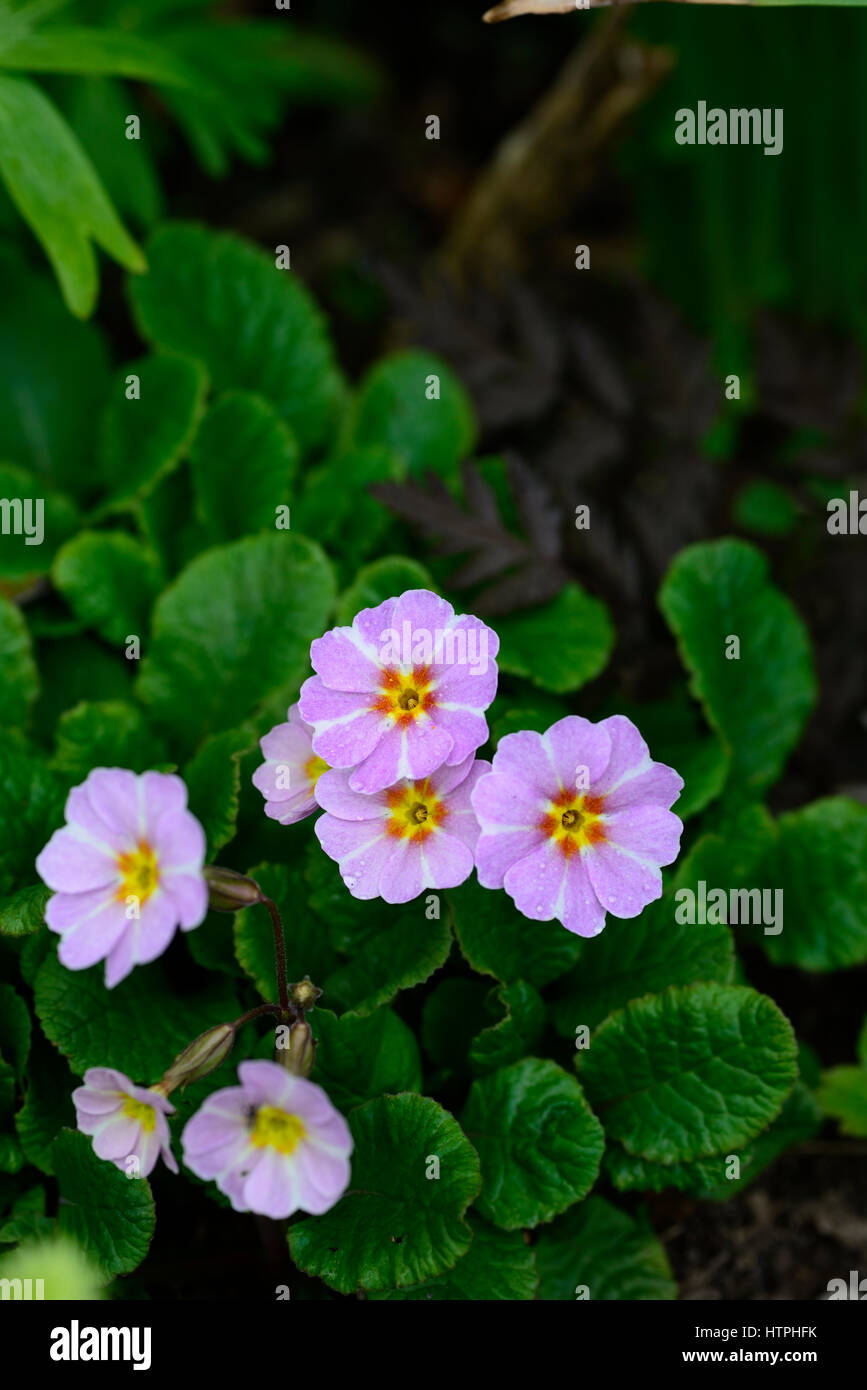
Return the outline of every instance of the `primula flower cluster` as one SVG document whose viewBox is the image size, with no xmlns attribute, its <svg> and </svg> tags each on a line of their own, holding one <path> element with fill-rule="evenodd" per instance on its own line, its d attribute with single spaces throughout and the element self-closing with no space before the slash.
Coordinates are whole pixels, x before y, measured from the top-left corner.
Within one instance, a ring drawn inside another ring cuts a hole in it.
<svg viewBox="0 0 867 1390">
<path fill-rule="evenodd" d="M 568 931 L 590 938 L 604 929 L 606 915 L 633 918 L 662 893 L 661 867 L 676 859 L 683 825 L 670 809 L 684 785 L 676 771 L 652 760 L 638 729 L 622 715 L 595 722 L 570 714 L 542 733 L 524 730 L 501 738 L 491 763 L 475 756 L 489 736 L 485 713 L 496 695 L 498 638 L 494 631 L 427 590 L 412 590 L 364 611 L 311 643 L 312 674 L 283 722 L 261 739 L 264 762 L 252 776 L 270 817 L 287 826 L 321 811 L 314 832 L 355 898 L 404 904 L 428 889 L 456 888 L 475 870 L 483 888 L 504 889 L 527 919 L 560 921 Z M 107 988 L 162 954 L 176 933 L 200 925 L 208 909 L 204 830 L 187 808 L 186 787 L 177 775 L 98 768 L 68 795 L 64 820 L 36 861 L 51 894 L 44 919 L 60 937 L 58 958 L 73 971 L 104 961 Z M 348 1186 L 352 1142 L 347 1124 L 321 1088 L 306 1078 L 314 1057 L 312 1033 L 302 1020 L 299 1047 L 282 1062 L 242 1061 L 238 1085 L 213 1092 L 182 1130 L 183 1161 L 197 1176 L 214 1181 L 236 1209 L 283 1219 L 299 1209 L 318 1215 L 333 1206 Z M 159 1156 L 177 1173 L 170 1143 L 171 1089 L 214 1069 L 231 1048 L 237 1026 L 263 1011 L 291 1017 L 283 970 L 280 1002 L 209 1030 L 180 1054 L 161 1082 L 146 1088 L 110 1067 L 91 1067 L 73 1096 L 80 1130 L 92 1137 L 96 1154 L 128 1171 L 132 1157 L 141 1176 L 151 1173 Z M 212 905 L 220 911 L 263 901 L 279 914 L 254 881 L 211 865 Z M 300 1014 L 320 992 L 311 986 Z M 238 879 L 245 893 L 230 892 Z"/>
<path fill-rule="evenodd" d="M 336 628 L 311 644 L 313 670 L 287 720 L 261 740 L 266 762 L 254 774 L 269 815 L 287 824 L 322 809 L 314 829 L 325 852 L 338 863 L 344 884 L 355 897 L 402 904 L 429 888 L 457 887 L 475 868 L 482 887 L 504 888 L 524 915 L 533 920 L 559 920 L 568 930 L 589 938 L 603 929 L 607 914 L 630 919 L 662 893 L 661 867 L 676 859 L 683 824 L 670 810 L 684 783 L 673 769 L 653 761 L 637 728 L 622 715 L 597 722 L 569 715 L 541 734 L 526 730 L 501 738 L 492 765 L 474 754 L 488 736 L 484 713 L 496 695 L 498 636 L 477 618 L 456 614 L 449 603 L 426 590 L 414 590 L 357 614 L 351 626 Z"/>
</svg>

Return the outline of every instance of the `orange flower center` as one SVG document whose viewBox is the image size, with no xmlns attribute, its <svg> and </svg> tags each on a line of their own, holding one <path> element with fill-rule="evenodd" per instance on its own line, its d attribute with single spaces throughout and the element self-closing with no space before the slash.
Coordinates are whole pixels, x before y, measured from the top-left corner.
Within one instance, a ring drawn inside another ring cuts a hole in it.
<svg viewBox="0 0 867 1390">
<path fill-rule="evenodd" d="M 399 726 L 404 728 L 419 715 L 430 713 L 436 703 L 432 690 L 432 679 L 428 666 L 415 666 L 408 676 L 390 667 L 382 673 L 381 692 L 371 707 L 374 711 L 388 715 Z"/>
<path fill-rule="evenodd" d="M 604 798 L 586 793 L 578 793 L 564 789 L 555 799 L 549 802 L 549 806 L 539 823 L 539 827 L 557 846 L 566 857 L 570 857 L 588 846 L 602 842 L 606 839 L 604 822 L 601 818 L 604 807 Z"/>
</svg>

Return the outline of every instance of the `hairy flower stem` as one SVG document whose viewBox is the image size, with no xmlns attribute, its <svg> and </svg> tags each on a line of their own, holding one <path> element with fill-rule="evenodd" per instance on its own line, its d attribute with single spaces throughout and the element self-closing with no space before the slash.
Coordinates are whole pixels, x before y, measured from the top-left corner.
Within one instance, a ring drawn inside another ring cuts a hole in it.
<svg viewBox="0 0 867 1390">
<path fill-rule="evenodd" d="M 281 918 L 277 907 L 273 900 L 263 895 L 262 901 L 268 909 L 272 919 L 275 954 L 275 961 L 278 989 L 279 1005 L 283 1015 L 288 1015 L 290 1011 L 290 1005 L 287 981 L 285 945 L 283 926 Z"/>
<path fill-rule="evenodd" d="M 265 1003 L 250 1010 L 235 1020 L 232 1026 L 236 1031 L 250 1021 L 256 1018 L 269 1014 L 278 1014 L 280 1010 L 278 1005 L 271 1003 Z"/>
</svg>

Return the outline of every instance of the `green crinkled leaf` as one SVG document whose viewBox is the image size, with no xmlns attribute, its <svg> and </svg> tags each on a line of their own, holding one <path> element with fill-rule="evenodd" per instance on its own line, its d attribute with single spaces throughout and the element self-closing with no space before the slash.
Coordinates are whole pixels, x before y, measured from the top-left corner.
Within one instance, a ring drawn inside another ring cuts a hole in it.
<svg viewBox="0 0 867 1390">
<path fill-rule="evenodd" d="M 534 1051 L 543 1032 L 546 1019 L 544 1003 L 536 990 L 525 981 L 516 981 L 490 991 L 486 1003 L 490 1013 L 495 1016 L 505 1009 L 504 1016 L 477 1035 L 470 1045 L 469 1060 L 473 1072 L 482 1073 L 508 1065 Z"/>
<path fill-rule="evenodd" d="M 596 1180 L 604 1146 L 603 1130 L 574 1078 L 550 1060 L 528 1058 L 473 1082 L 462 1118 L 462 1126 L 477 1149 L 482 1166 L 483 1190 L 476 1204 L 482 1215 L 506 1231 L 549 1221 L 585 1196 Z"/>
<path fill-rule="evenodd" d="M 549 1009 L 552 1022 L 562 1037 L 573 1037 L 579 1025 L 595 1028 L 608 1014 L 644 994 L 655 993 L 671 985 L 685 985 L 705 981 L 731 982 L 734 974 L 734 942 L 727 925 L 692 926 L 676 922 L 674 901 L 668 895 L 646 907 L 637 919 L 623 920 L 609 917 L 604 931 L 593 942 L 581 941 L 576 966 L 558 982 Z"/>
<path fill-rule="evenodd" d="M 531 922 L 519 912 L 505 892 L 482 889 L 474 878 L 446 895 L 453 914 L 456 935 L 463 954 L 474 970 L 491 975 L 505 983 L 523 979 L 540 988 L 569 970 L 579 955 L 579 939 L 556 922 Z"/>
<path fill-rule="evenodd" d="M 26 1159 L 47 1174 L 53 1174 L 51 1146 L 62 1128 L 75 1126 L 75 1112 L 71 1097 L 75 1082 L 65 1062 L 54 1048 L 37 1035 L 29 1068 L 24 1104 L 15 1117 L 15 1127 Z"/>
<path fill-rule="evenodd" d="M 355 615 L 363 609 L 376 606 L 384 600 L 398 596 L 410 589 L 424 589 L 435 590 L 436 586 L 426 568 L 414 560 L 398 556 L 389 556 L 376 560 L 359 570 L 352 584 L 340 595 L 336 612 L 336 623 L 350 626 Z"/>
<path fill-rule="evenodd" d="M 408 989 L 427 980 L 448 958 L 452 940 L 447 921 L 427 920 L 420 906 L 415 914 L 405 912 L 396 917 L 383 905 L 384 909 L 378 930 L 363 939 L 349 962 L 339 967 L 326 978 L 324 987 L 328 1001 L 360 1013 L 368 1013 L 392 1000 L 400 990 Z"/>
<path fill-rule="evenodd" d="M 730 782 L 742 793 L 745 788 L 759 791 L 775 781 L 800 734 L 816 694 L 809 638 L 802 621 L 786 597 L 769 581 L 767 557 L 745 541 L 726 539 L 687 547 L 676 557 L 660 589 L 659 603 L 668 624 L 676 636 L 681 657 L 690 674 L 692 691 L 702 704 L 709 720 L 732 755 Z M 740 638 L 740 659 L 726 659 L 726 646 L 731 635 Z"/>
<path fill-rule="evenodd" d="M 230 391 L 219 397 L 210 407 L 201 424 L 191 452 L 191 468 L 199 512 L 212 542 L 226 542 L 250 533 L 276 528 L 279 507 L 289 507 L 299 459 L 299 447 L 292 431 L 269 400 L 248 391 Z"/>
<path fill-rule="evenodd" d="M 816 1098 L 823 1112 L 837 1120 L 842 1134 L 858 1137 L 867 1137 L 867 1067 L 862 1066 L 840 1066 L 823 1071 Z"/>
<path fill-rule="evenodd" d="M 325 324 L 310 295 L 291 272 L 277 270 L 273 258 L 232 234 L 215 232 L 190 223 L 161 224 L 148 241 L 149 275 L 132 285 L 133 310 L 141 333 L 152 344 L 197 358 L 206 365 L 215 391 L 240 388 L 266 396 L 293 430 L 304 451 L 327 441 L 345 391 Z"/>
<path fill-rule="evenodd" d="M 35 1009 L 47 1037 L 67 1057 L 74 1072 L 81 1076 L 89 1066 L 108 1066 L 122 1071 L 137 1083 L 151 1084 L 161 1077 L 178 1053 L 206 1029 L 238 1017 L 241 1011 L 233 988 L 225 978 L 215 978 L 197 990 L 173 988 L 161 963 L 137 967 L 128 978 L 110 990 L 105 990 L 102 963 L 85 971 L 67 971 L 52 952 L 38 970 L 34 992 Z"/>
<path fill-rule="evenodd" d="M 778 818 L 776 842 L 769 849 L 760 869 L 760 882 L 783 890 L 783 931 L 773 936 L 760 929 L 757 938 L 772 961 L 781 965 L 795 965 L 805 970 L 826 971 L 859 965 L 867 961 L 867 807 L 842 797 L 822 799 Z"/>
<path fill-rule="evenodd" d="M 538 1297 L 542 1300 L 574 1301 L 578 1295 L 593 1301 L 672 1300 L 678 1296 L 665 1250 L 644 1215 L 634 1218 L 599 1196 L 591 1196 L 541 1231 L 535 1250 L 540 1283 Z"/>
<path fill-rule="evenodd" d="M 295 691 L 308 672 L 310 642 L 324 631 L 334 599 L 334 578 L 328 561 L 318 546 L 303 537 L 282 533 L 246 538 L 206 552 L 193 561 L 158 599 L 153 613 L 151 646 L 143 661 L 137 689 L 156 717 L 185 748 L 192 749 L 207 735 L 242 722 L 262 700 L 284 688 Z"/>
<path fill-rule="evenodd" d="M 113 644 L 123 645 L 131 635 L 141 636 L 147 631 L 151 607 L 163 583 L 162 567 L 157 555 L 131 536 L 121 531 L 83 531 L 63 546 L 54 561 L 51 572 L 53 582 L 80 620 Z"/>
<path fill-rule="evenodd" d="M 77 498 L 92 490 L 94 481 L 93 459 L 95 424 L 108 382 L 108 354 L 101 332 L 94 325 L 79 323 L 68 314 L 48 276 L 37 275 L 7 251 L 0 256 L 0 273 L 3 283 L 3 313 L 0 319 L 0 376 L 6 389 L 0 394 L 0 455 L 26 465 L 41 479 Z M 50 509 L 46 497 L 46 538 L 49 534 Z M 45 547 L 31 547 L 35 555 Z M 42 496 L 38 490 L 23 495 Z"/>
<path fill-rule="evenodd" d="M 208 380 L 202 364 L 185 356 L 157 352 L 128 363 L 114 375 L 100 422 L 98 460 L 100 475 L 109 494 L 105 509 L 110 511 L 147 498 L 188 452 L 204 409 Z"/>
<path fill-rule="evenodd" d="M 311 1079 L 324 1088 L 338 1109 L 345 1110 L 385 1094 L 420 1091 L 422 1082 L 421 1060 L 415 1035 L 397 1015 L 385 1007 L 363 1017 L 348 1013 L 339 1018 L 327 1009 L 316 1007 L 309 1019 L 317 1043 L 316 1060 Z"/>
<path fill-rule="evenodd" d="M 22 888 L 0 899 L 0 934 L 11 936 L 27 936 L 36 931 L 43 921 L 45 907 L 51 892 L 42 883 Z"/>
<path fill-rule="evenodd" d="M 55 749 L 51 766 L 72 782 L 83 781 L 93 767 L 123 767 L 138 773 L 164 766 L 167 761 L 167 750 L 163 741 L 150 727 L 142 711 L 130 702 L 115 700 L 82 702 L 60 716 L 55 732 Z"/>
<path fill-rule="evenodd" d="M 39 676 L 33 654 L 31 638 L 26 622 L 20 610 L 6 598 L 0 596 L 0 725 L 7 728 L 24 724 L 39 691 Z"/>
<path fill-rule="evenodd" d="M 26 1004 L 9 984 L 0 983 L 0 1053 L 5 1061 L 12 1065 L 19 1079 L 25 1068 L 30 1050 L 31 1032 L 31 1024 L 30 1015 Z"/>
<path fill-rule="evenodd" d="M 290 1253 L 297 1266 L 342 1293 L 400 1288 L 434 1278 L 455 1266 L 469 1248 L 472 1235 L 464 1214 L 480 1189 L 479 1157 L 453 1117 L 432 1099 L 407 1094 L 370 1101 L 348 1115 L 354 1143 L 350 1187 L 339 1203 L 323 1216 L 301 1221 L 289 1230 Z"/>
<path fill-rule="evenodd" d="M 210 736 L 201 745 L 192 760 L 186 764 L 182 775 L 187 786 L 189 808 L 202 824 L 207 838 L 208 858 L 212 860 L 235 835 L 241 785 L 240 760 L 255 744 L 255 733 L 251 724 Z"/>
<path fill-rule="evenodd" d="M 13 581 L 22 587 L 47 573 L 57 549 L 76 528 L 78 518 L 75 506 L 67 497 L 47 486 L 44 479 L 27 470 L 11 464 L 0 463 L 0 498 L 10 501 L 10 530 L 0 540 L 0 579 Z M 43 534 L 40 543 L 34 544 L 40 533 L 40 526 Z M 41 523 L 38 504 L 42 501 Z M 22 503 L 19 514 L 16 502 Z M 2 518 L 5 525 L 5 507 Z M 6 589 L 13 592 L 11 585 Z"/>
<path fill-rule="evenodd" d="M 309 904 L 327 926 L 329 941 L 336 952 L 351 959 L 338 967 L 324 980 L 327 1007 L 366 1014 L 389 1001 L 400 991 L 423 982 L 447 960 L 451 945 L 451 932 L 447 921 L 426 915 L 441 908 L 441 894 L 426 894 L 409 905 L 389 905 L 379 900 L 356 900 L 341 879 L 337 866 L 314 843 L 309 850 L 305 871 Z"/>
<path fill-rule="evenodd" d="M 708 1200 L 726 1202 L 748 1185 L 784 1151 L 815 1136 L 821 1126 L 821 1112 L 808 1087 L 798 1080 L 774 1122 L 745 1146 L 710 1157 L 681 1163 L 655 1163 L 628 1153 L 619 1143 L 609 1143 L 602 1163 L 607 1176 L 616 1189 L 660 1192 L 674 1188 Z M 740 1177 L 729 1176 L 734 1170 L 731 1158 L 737 1158 L 740 1165 Z"/>
<path fill-rule="evenodd" d="M 293 984 L 308 975 L 319 988 L 333 967 L 335 957 L 323 921 L 313 913 L 308 901 L 305 883 L 299 870 L 282 865 L 260 864 L 248 870 L 248 874 L 277 905 L 284 925 L 288 978 Z M 262 904 L 236 912 L 233 919 L 236 956 L 241 966 L 254 982 L 258 991 L 266 1001 L 276 1001 L 278 995 L 274 959 L 273 930 L 268 909 Z M 330 1004 L 328 996 L 323 1002 Z"/>
<path fill-rule="evenodd" d="M 719 983 L 702 983 L 640 998 L 608 1017 L 591 1038 L 591 1046 L 576 1059 L 589 1099 L 602 1118 L 608 1136 L 621 1142 L 630 1154 L 666 1164 L 706 1157 L 744 1145 L 777 1117 L 797 1077 L 796 1047 L 791 1025 L 771 999 L 749 988 Z"/>
<path fill-rule="evenodd" d="M 555 599 L 541 607 L 524 610 L 498 619 L 497 628 L 500 639 L 498 664 L 501 671 L 527 678 L 537 685 L 556 694 L 577 690 L 600 673 L 607 663 L 614 643 L 614 632 L 606 607 L 575 584 L 567 584 Z"/>
<path fill-rule="evenodd" d="M 429 353 L 413 349 L 392 354 L 378 361 L 366 375 L 351 403 L 341 436 L 342 448 L 378 446 L 386 448 L 402 461 L 411 475 L 420 476 L 427 468 L 448 479 L 458 481 L 460 463 L 471 453 L 476 439 L 476 425 L 472 405 L 464 388 L 444 361 Z M 439 378 L 439 399 L 428 399 L 428 392 L 436 388 L 428 382 L 433 375 Z"/>
<path fill-rule="evenodd" d="M 68 308 L 79 317 L 87 317 L 94 308 L 98 291 L 98 270 L 92 242 L 97 244 L 128 270 L 140 272 L 147 266 L 143 255 L 118 218 L 93 167 L 66 121 L 38 87 L 26 80 L 0 76 L 0 172 L 15 205 L 41 243 L 53 267 Z"/>
<path fill-rule="evenodd" d="M 139 1266 L 147 1253 L 155 1226 L 155 1208 L 148 1179 L 141 1177 L 131 1179 L 113 1163 L 99 1159 L 93 1151 L 91 1140 L 83 1134 L 69 1130 L 61 1133 L 52 1145 L 52 1161 L 60 1191 L 58 1228 L 74 1238 L 107 1277 L 127 1273 Z"/>
<path fill-rule="evenodd" d="M 468 1219 L 473 1237 L 469 1250 L 448 1273 L 414 1286 L 368 1294 L 370 1301 L 394 1300 L 413 1301 L 528 1301 L 534 1299 L 537 1281 L 535 1249 L 527 1244 L 522 1233 L 498 1230 L 471 1213 Z"/>
<path fill-rule="evenodd" d="M 32 885 L 35 875 L 34 860 L 60 822 L 67 788 L 49 769 L 46 761 L 21 739 L 10 732 L 0 731 L 0 805 L 2 812 L 0 843 L 0 894 L 5 898 L 19 888 Z"/>
</svg>

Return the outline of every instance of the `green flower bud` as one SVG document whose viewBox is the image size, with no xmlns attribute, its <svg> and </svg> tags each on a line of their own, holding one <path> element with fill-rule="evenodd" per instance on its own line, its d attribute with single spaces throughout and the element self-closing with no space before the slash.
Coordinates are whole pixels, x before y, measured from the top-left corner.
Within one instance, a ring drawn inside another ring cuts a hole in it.
<svg viewBox="0 0 867 1390">
<path fill-rule="evenodd" d="M 178 1086 L 185 1086 L 206 1076 L 222 1063 L 232 1050 L 235 1036 L 235 1025 L 227 1023 L 222 1023 L 208 1030 L 197 1038 L 178 1055 L 161 1080 L 154 1088 L 167 1095 Z"/>
<path fill-rule="evenodd" d="M 276 1056 L 280 1063 L 289 1071 L 298 1076 L 308 1077 L 313 1068 L 315 1059 L 316 1043 L 309 1024 L 303 1019 L 290 1027 L 287 1046 L 278 1046 Z"/>
<path fill-rule="evenodd" d="M 209 890 L 209 906 L 212 910 L 233 912 L 263 901 L 263 896 L 259 887 L 253 880 L 231 869 L 216 865 L 209 865 L 204 868 L 204 874 Z"/>
</svg>

